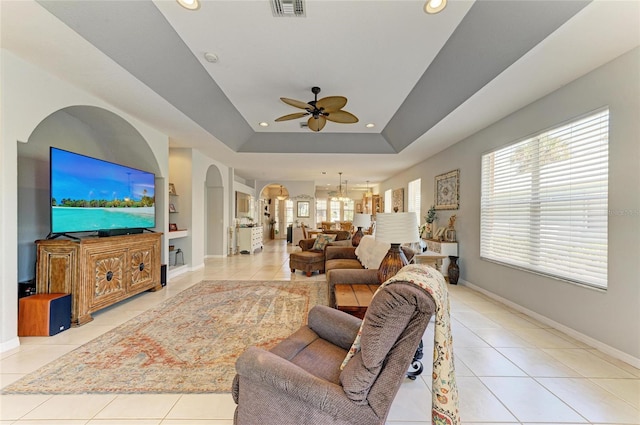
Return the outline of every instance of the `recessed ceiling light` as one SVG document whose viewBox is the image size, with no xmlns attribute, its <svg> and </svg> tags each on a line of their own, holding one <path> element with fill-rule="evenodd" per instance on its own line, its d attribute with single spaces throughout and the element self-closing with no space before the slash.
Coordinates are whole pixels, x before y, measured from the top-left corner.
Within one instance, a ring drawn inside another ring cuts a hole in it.
<svg viewBox="0 0 640 425">
<path fill-rule="evenodd" d="M 259 126 L 263 127 L 267 127 L 270 125 L 266 122 L 261 122 L 260 121 Z"/>
<path fill-rule="evenodd" d="M 427 0 L 424 7 L 425 12 L 429 14 L 434 14 L 438 13 L 443 10 L 446 6 L 447 4 L 447 0 Z"/>
<path fill-rule="evenodd" d="M 211 63 L 216 63 L 218 60 L 218 56 L 215 54 L 210 52 L 206 52 L 204 55 L 205 60 L 206 60 Z"/>
<path fill-rule="evenodd" d="M 368 128 L 372 128 L 375 127 L 375 124 L 373 123 L 369 123 L 364 127 Z"/>
<path fill-rule="evenodd" d="M 191 10 L 195 10 L 199 8 L 200 6 L 199 0 L 176 0 L 181 6 L 187 9 Z"/>
</svg>

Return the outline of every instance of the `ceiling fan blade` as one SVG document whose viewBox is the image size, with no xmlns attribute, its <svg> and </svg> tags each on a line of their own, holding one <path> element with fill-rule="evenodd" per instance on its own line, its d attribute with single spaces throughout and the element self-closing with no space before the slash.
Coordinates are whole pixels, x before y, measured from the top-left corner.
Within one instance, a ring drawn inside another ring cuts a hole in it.
<svg viewBox="0 0 640 425">
<path fill-rule="evenodd" d="M 337 111 L 341 109 L 345 106 L 347 102 L 347 98 L 342 96 L 332 96 L 326 97 L 321 99 L 316 102 L 316 106 L 319 108 L 324 108 L 324 112 L 333 112 Z"/>
<path fill-rule="evenodd" d="M 307 103 L 300 101 L 292 99 L 281 97 L 280 99 L 285 103 L 291 106 L 293 106 L 302 109 L 312 108 L 312 106 Z"/>
<path fill-rule="evenodd" d="M 308 128 L 313 131 L 317 132 L 321 131 L 324 127 L 326 123 L 326 121 L 325 117 L 321 116 L 320 115 L 317 119 L 313 116 L 309 118 L 308 123 Z"/>
<path fill-rule="evenodd" d="M 329 113 L 326 117 L 326 119 L 333 122 L 342 123 L 348 123 L 346 124 L 356 123 L 359 121 L 356 116 L 346 111 L 341 110 Z"/>
<path fill-rule="evenodd" d="M 298 113 L 294 113 L 279 117 L 274 121 L 279 122 L 289 120 L 291 120 L 301 118 L 310 114 L 307 112 L 304 113 L 300 112 Z"/>
</svg>

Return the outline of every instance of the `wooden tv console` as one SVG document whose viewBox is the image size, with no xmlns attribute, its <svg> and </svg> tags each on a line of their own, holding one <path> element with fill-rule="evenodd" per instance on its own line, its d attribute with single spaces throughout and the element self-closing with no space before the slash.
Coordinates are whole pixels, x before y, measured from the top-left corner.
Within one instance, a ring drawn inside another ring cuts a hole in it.
<svg viewBox="0 0 640 425">
<path fill-rule="evenodd" d="M 161 233 L 144 233 L 128 235 L 105 237 L 89 237 L 78 240 L 62 240 L 52 239 L 36 241 L 37 249 L 36 293 L 68 293 L 72 295 L 71 320 L 73 325 L 82 325 L 93 320 L 90 314 L 146 290 L 156 291 L 162 288 L 160 276 L 161 268 Z"/>
</svg>

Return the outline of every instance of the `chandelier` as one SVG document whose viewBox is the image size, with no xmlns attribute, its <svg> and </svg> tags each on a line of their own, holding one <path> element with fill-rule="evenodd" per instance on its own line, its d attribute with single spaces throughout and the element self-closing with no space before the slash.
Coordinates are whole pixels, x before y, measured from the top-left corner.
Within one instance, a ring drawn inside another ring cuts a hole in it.
<svg viewBox="0 0 640 425">
<path fill-rule="evenodd" d="M 369 187 L 369 182 L 367 179 L 366 184 L 366 191 L 364 195 L 364 196 L 368 198 L 372 197 L 373 194 Z"/>
<path fill-rule="evenodd" d="M 330 199 L 333 201 L 346 202 L 351 200 L 348 196 L 346 182 L 345 180 L 345 194 L 343 194 L 342 189 L 342 185 L 341 180 L 342 172 L 339 172 L 340 177 L 339 192 L 337 196 L 334 196 Z"/>
<path fill-rule="evenodd" d="M 285 200 L 289 197 L 283 193 L 283 187 L 284 186 L 280 185 L 280 194 L 276 196 L 277 199 L 281 201 Z"/>
</svg>

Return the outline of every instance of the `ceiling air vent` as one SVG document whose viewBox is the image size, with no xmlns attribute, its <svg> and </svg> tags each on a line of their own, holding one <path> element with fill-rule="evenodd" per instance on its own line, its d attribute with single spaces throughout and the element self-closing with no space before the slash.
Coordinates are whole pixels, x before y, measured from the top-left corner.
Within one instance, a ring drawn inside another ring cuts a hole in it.
<svg viewBox="0 0 640 425">
<path fill-rule="evenodd" d="M 274 17 L 305 17 L 304 4 L 304 0 L 271 0 L 272 10 Z"/>
</svg>

